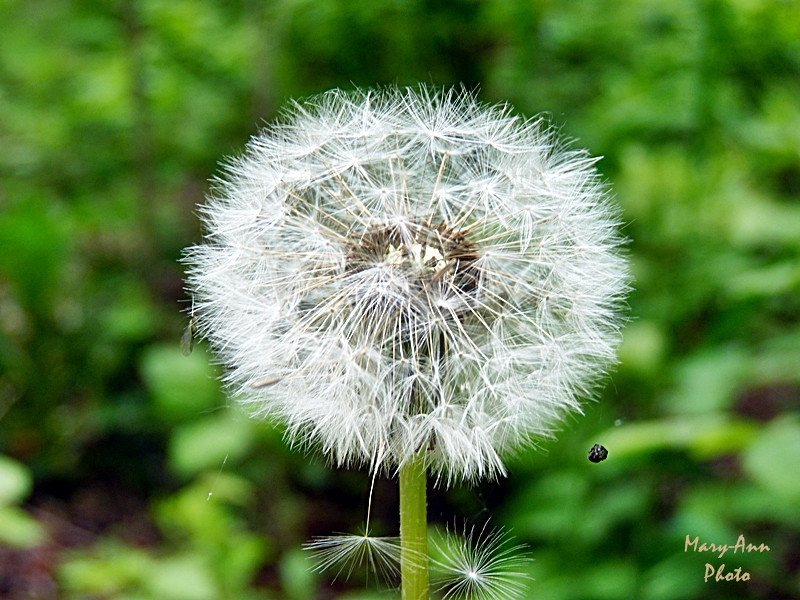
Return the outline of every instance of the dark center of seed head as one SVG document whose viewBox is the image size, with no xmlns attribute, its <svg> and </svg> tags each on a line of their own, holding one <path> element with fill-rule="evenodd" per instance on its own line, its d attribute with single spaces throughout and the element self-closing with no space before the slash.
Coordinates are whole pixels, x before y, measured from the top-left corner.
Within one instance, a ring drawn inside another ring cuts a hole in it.
<svg viewBox="0 0 800 600">
<path fill-rule="evenodd" d="M 402 226 L 379 225 L 365 232 L 353 245 L 348 256 L 348 271 L 355 272 L 380 266 L 398 270 L 411 282 L 417 293 L 428 294 L 437 293 L 446 297 L 451 294 L 462 296 L 470 294 L 477 288 L 479 269 L 476 263 L 478 256 L 475 246 L 461 234 L 441 224 L 413 223 Z"/>
</svg>

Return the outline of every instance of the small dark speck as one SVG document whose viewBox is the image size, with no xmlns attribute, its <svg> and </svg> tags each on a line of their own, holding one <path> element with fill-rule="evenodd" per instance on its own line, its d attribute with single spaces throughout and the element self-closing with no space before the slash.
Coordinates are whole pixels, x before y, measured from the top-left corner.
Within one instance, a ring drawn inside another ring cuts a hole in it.
<svg viewBox="0 0 800 600">
<path fill-rule="evenodd" d="M 595 444 L 590 450 L 588 454 L 588 458 L 592 463 L 598 463 L 606 459 L 608 455 L 607 449 L 601 445 Z"/>
</svg>

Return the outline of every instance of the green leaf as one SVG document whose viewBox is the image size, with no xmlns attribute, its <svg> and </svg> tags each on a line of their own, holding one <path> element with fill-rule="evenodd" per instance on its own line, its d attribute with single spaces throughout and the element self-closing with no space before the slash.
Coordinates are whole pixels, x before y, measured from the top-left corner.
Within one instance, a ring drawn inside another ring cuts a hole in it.
<svg viewBox="0 0 800 600">
<path fill-rule="evenodd" d="M 622 344 L 619 350 L 619 357 L 621 364 L 621 369 L 628 370 L 647 375 L 652 375 L 662 366 L 666 343 L 665 336 L 656 322 L 643 320 L 629 324 L 626 328 Z"/>
<path fill-rule="evenodd" d="M 285 554 L 281 560 L 279 566 L 282 588 L 288 599 L 293 600 L 305 600 L 315 596 L 314 591 L 317 577 L 311 568 L 311 564 L 306 553 L 299 549 L 296 549 Z"/>
<path fill-rule="evenodd" d="M 91 554 L 82 552 L 66 559 L 59 567 L 58 573 L 59 583 L 64 589 L 77 593 L 81 598 L 85 594 L 93 596 L 115 597 L 125 590 L 137 588 L 151 573 L 156 561 L 141 550 L 128 548 L 115 542 L 111 543 L 105 542 L 92 549 Z"/>
<path fill-rule="evenodd" d="M 704 561 L 693 561 L 695 557 L 681 552 L 682 548 L 678 548 L 678 551 L 668 558 L 658 563 L 646 571 L 642 578 L 643 582 L 638 597 L 644 600 L 680 600 L 693 597 L 702 589 L 703 583 Z"/>
<path fill-rule="evenodd" d="M 576 523 L 582 523 L 584 515 L 584 503 L 589 491 L 589 480 L 578 471 L 555 471 L 531 483 L 512 498 L 507 504 L 508 512 L 503 520 L 521 537 L 530 537 L 557 540 L 573 535 Z"/>
<path fill-rule="evenodd" d="M 234 533 L 228 539 L 224 551 L 220 552 L 216 567 L 219 580 L 228 590 L 239 590 L 247 588 L 258 571 L 271 555 L 273 551 L 271 540 L 263 536 L 257 536 L 247 533 Z"/>
<path fill-rule="evenodd" d="M 100 318 L 103 334 L 106 339 L 120 343 L 140 341 L 149 337 L 156 326 L 157 313 L 155 307 L 141 282 L 123 279 L 115 283 L 115 294 L 103 311 Z"/>
<path fill-rule="evenodd" d="M 29 548 L 37 546 L 45 540 L 46 534 L 44 528 L 24 510 L 15 506 L 0 506 L 0 546 L 4 544 L 14 547 Z"/>
<path fill-rule="evenodd" d="M 33 484 L 31 475 L 25 466 L 18 462 L 6 456 L 0 455 L 0 505 L 17 503 L 25 499 L 29 494 Z"/>
<path fill-rule="evenodd" d="M 612 465 L 611 459 L 656 452 L 663 449 L 685 450 L 702 459 L 709 459 L 723 454 L 736 452 L 745 447 L 754 438 L 758 429 L 756 425 L 744 420 L 736 420 L 716 414 L 690 415 L 657 420 L 632 423 L 609 429 L 597 437 L 609 451 L 609 465 Z"/>
<path fill-rule="evenodd" d="M 598 565 L 588 568 L 584 575 L 585 587 L 592 590 L 592 597 L 598 600 L 615 600 L 635 595 L 638 576 L 636 568 L 631 561 L 622 559 L 611 561 L 605 561 Z"/>
<path fill-rule="evenodd" d="M 236 461 L 244 457 L 252 447 L 255 437 L 254 424 L 243 415 L 225 409 L 220 413 L 190 422 L 177 428 L 173 434 L 169 449 L 170 463 L 176 471 L 185 476 L 189 476 L 205 469 L 210 469 L 221 466 L 227 460 Z"/>
<path fill-rule="evenodd" d="M 233 534 L 241 530 L 242 526 L 228 505 L 246 506 L 253 501 L 253 490 L 250 482 L 221 468 L 207 473 L 160 503 L 156 512 L 159 525 L 166 536 L 184 540 L 188 536 L 198 545 L 207 548 L 217 548 L 224 547 Z"/>
<path fill-rule="evenodd" d="M 800 502 L 800 472 L 797 467 L 797 458 L 800 454 L 800 417 L 796 413 L 776 418 L 762 431 L 760 435 L 744 452 L 744 468 L 752 479 L 771 492 L 787 501 Z"/>
<path fill-rule="evenodd" d="M 143 377 L 152 396 L 154 409 L 158 416 L 168 422 L 182 421 L 196 416 L 203 411 L 216 407 L 220 397 L 219 387 L 216 381 L 216 373 L 207 354 L 197 347 L 190 356 L 183 356 L 177 339 L 173 345 L 155 345 L 148 348 L 141 360 L 140 369 Z"/>
<path fill-rule="evenodd" d="M 713 351 L 701 352 L 689 356 L 676 367 L 677 388 L 662 401 L 666 413 L 676 414 L 712 412 L 723 409 L 729 405 L 733 396 L 748 372 L 748 356 L 744 351 L 736 347 L 717 347 Z"/>
<path fill-rule="evenodd" d="M 216 600 L 221 596 L 211 576 L 211 570 L 202 557 L 189 554 L 181 556 L 170 557 L 156 562 L 144 583 L 153 598 L 161 600 Z"/>
</svg>

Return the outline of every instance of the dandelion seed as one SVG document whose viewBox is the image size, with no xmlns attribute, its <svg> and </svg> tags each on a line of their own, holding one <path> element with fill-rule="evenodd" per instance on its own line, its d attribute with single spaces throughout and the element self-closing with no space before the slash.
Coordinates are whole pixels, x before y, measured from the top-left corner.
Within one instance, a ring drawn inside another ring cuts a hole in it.
<svg viewBox="0 0 800 600">
<path fill-rule="evenodd" d="M 312 552 L 315 563 L 315 571 L 334 571 L 334 578 L 344 575 L 345 580 L 349 578 L 356 567 L 365 567 L 386 581 L 394 580 L 400 573 L 400 539 L 396 537 L 375 537 L 364 533 L 363 535 L 349 534 L 341 534 L 316 538 L 303 547 Z"/>
<path fill-rule="evenodd" d="M 438 583 L 438 592 L 444 592 L 444 600 L 460 598 L 467 600 L 512 600 L 523 597 L 527 590 L 528 575 L 525 569 L 530 561 L 521 545 L 512 545 L 510 537 L 502 530 L 488 530 L 485 525 L 476 535 L 474 527 L 467 531 L 466 526 L 461 534 L 448 530 L 440 536 L 434 538 L 433 571 Z"/>
<path fill-rule="evenodd" d="M 209 490 L 206 500 L 210 501 L 213 495 L 215 487 L 226 464 L 228 459 L 229 454 L 226 454 L 224 459 L 218 470 Z"/>
<path fill-rule="evenodd" d="M 180 345 L 181 351 L 184 356 L 188 356 L 192 353 L 194 346 L 194 338 L 197 332 L 196 320 L 194 316 L 194 300 L 192 300 L 192 306 L 189 320 L 180 338 Z"/>
<path fill-rule="evenodd" d="M 503 455 L 553 433 L 556 424 L 579 407 L 614 360 L 628 278 L 626 262 L 620 255 L 617 215 L 587 153 L 565 148 L 542 119 L 521 120 L 505 105 L 487 107 L 466 91 L 422 89 L 347 93 L 335 90 L 290 106 L 276 123 L 253 138 L 242 156 L 231 160 L 203 210 L 207 240 L 187 251 L 188 285 L 195 298 L 196 325 L 227 369 L 225 378 L 231 392 L 257 416 L 284 421 L 290 443 L 317 446 L 336 465 L 362 464 L 376 470 L 395 471 L 424 448 L 426 467 L 444 483 L 495 477 L 505 472 Z"/>
<path fill-rule="evenodd" d="M 370 484 L 365 525 L 363 534 L 342 534 L 319 537 L 303 547 L 310 552 L 316 563 L 315 570 L 321 572 L 335 570 L 334 579 L 344 573 L 347 580 L 356 567 L 366 567 L 384 581 L 389 581 L 399 575 L 401 562 L 401 545 L 399 537 L 376 537 L 370 535 L 370 521 L 373 493 L 377 473 L 373 473 Z M 419 559 L 427 561 L 427 557 Z"/>
</svg>

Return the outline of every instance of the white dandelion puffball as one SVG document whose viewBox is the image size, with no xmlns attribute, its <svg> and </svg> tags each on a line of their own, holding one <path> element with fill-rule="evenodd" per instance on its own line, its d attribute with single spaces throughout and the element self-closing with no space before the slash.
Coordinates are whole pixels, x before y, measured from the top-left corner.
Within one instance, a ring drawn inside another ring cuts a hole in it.
<svg viewBox="0 0 800 600">
<path fill-rule="evenodd" d="M 337 465 L 364 463 L 371 469 L 392 470 L 423 450 L 430 470 L 446 482 L 503 475 L 503 455 L 551 433 L 558 422 L 579 408 L 615 357 L 628 278 L 626 262 L 619 252 L 618 216 L 588 154 L 561 146 L 546 122 L 516 118 L 507 105 L 486 106 L 463 90 L 433 91 L 424 87 L 348 93 L 334 90 L 290 106 L 275 123 L 253 138 L 242 156 L 231 160 L 202 212 L 207 231 L 205 242 L 187 250 L 188 286 L 194 297 L 196 323 L 226 368 L 228 389 L 256 415 L 285 422 L 289 441 L 318 447 Z"/>
</svg>

